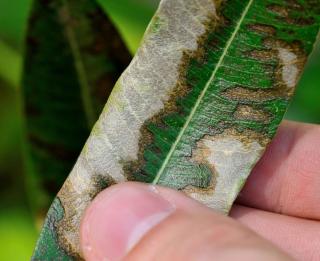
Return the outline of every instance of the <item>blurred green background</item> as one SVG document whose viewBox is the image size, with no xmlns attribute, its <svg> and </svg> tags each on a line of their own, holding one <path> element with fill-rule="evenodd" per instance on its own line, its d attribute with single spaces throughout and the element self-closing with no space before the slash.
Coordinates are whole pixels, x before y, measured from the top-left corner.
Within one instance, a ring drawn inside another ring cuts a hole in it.
<svg viewBox="0 0 320 261">
<path fill-rule="evenodd" d="M 12 1 L 0 0 L 0 131 L 0 236 L 0 260 L 29 260 L 38 234 L 35 224 L 28 207 L 28 194 L 25 188 L 25 182 L 23 156 L 24 152 L 23 131 L 24 124 L 21 110 L 20 81 L 20 74 L 22 58 L 24 33 L 29 10 L 30 10 L 31 0 L 18 0 Z M 134 54 L 138 46 L 144 31 L 158 4 L 158 0 L 99 0 L 120 31 L 129 47 L 130 51 Z M 320 124 L 320 42 L 319 39 L 317 45 L 308 63 L 292 103 L 286 115 L 286 119 Z"/>
</svg>

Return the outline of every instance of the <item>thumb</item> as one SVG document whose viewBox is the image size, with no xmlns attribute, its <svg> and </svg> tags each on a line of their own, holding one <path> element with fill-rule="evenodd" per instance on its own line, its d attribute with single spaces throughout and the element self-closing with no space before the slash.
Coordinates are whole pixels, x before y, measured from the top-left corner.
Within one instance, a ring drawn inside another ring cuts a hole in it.
<svg viewBox="0 0 320 261">
<path fill-rule="evenodd" d="M 97 196 L 86 211 L 81 224 L 81 248 L 86 261 L 143 260 L 243 260 L 290 260 L 290 258 L 268 242 L 261 238 L 253 232 L 239 224 L 230 218 L 219 214 L 187 197 L 182 193 L 165 188 L 135 183 L 124 183 L 107 188 Z"/>
</svg>

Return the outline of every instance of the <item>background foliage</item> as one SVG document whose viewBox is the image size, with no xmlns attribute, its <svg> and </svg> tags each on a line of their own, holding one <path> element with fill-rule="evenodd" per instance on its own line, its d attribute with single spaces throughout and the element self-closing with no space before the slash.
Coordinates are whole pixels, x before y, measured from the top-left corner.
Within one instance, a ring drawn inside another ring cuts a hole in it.
<svg viewBox="0 0 320 261">
<path fill-rule="evenodd" d="M 18 0 L 14 1 L 0 1 L 0 132 L 0 252 L 0 260 L 29 260 L 38 234 L 39 228 L 31 216 L 28 204 L 33 196 L 25 189 L 28 179 L 24 176 L 25 168 L 29 166 L 24 160 L 23 124 L 24 119 L 21 110 L 20 74 L 22 58 L 24 33 L 31 0 Z M 132 53 L 136 51 L 144 31 L 157 5 L 158 0 L 119 0 L 115 1 L 99 0 L 118 28 Z M 285 118 L 294 120 L 315 123 L 320 123 L 320 44 L 319 39 L 317 46 L 307 66 L 293 101 Z"/>
</svg>

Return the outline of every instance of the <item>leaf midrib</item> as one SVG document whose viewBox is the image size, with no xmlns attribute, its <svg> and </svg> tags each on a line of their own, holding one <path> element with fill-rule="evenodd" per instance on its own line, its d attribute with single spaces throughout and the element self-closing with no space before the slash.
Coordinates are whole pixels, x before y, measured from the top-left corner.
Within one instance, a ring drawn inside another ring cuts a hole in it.
<svg viewBox="0 0 320 261">
<path fill-rule="evenodd" d="M 66 21 L 65 24 L 67 39 L 69 42 L 74 59 L 74 63 L 75 67 L 78 77 L 79 84 L 80 86 L 81 96 L 88 127 L 90 131 L 95 122 L 95 115 L 92 102 L 90 98 L 91 97 L 90 90 L 90 86 L 87 75 L 83 59 L 80 50 L 80 48 L 77 42 L 75 33 L 73 30 L 72 26 L 70 26 L 69 21 Z M 67 0 L 62 0 L 67 12 L 68 18 L 70 18 L 70 10 L 69 5 Z"/>
<path fill-rule="evenodd" d="M 227 43 L 221 56 L 211 76 L 207 82 L 204 88 L 197 99 L 195 105 L 191 111 L 177 138 L 171 148 L 163 162 L 155 178 L 152 183 L 155 184 L 159 183 L 160 178 L 164 171 L 176 148 L 189 125 L 192 119 L 208 89 L 210 85 L 214 79 L 216 75 L 216 74 L 223 62 L 225 57 L 227 54 L 232 43 L 241 27 L 242 23 L 246 16 L 254 0 L 249 0 L 249 1 L 236 25 L 235 29 Z"/>
</svg>

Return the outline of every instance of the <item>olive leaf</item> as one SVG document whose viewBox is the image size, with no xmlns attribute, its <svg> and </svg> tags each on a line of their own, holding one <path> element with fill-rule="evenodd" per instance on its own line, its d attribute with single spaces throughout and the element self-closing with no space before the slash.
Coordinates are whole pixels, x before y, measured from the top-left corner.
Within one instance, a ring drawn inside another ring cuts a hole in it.
<svg viewBox="0 0 320 261">
<path fill-rule="evenodd" d="M 50 1 L 36 0 L 33 5 L 29 21 L 23 76 L 23 86 L 27 131 L 32 162 L 32 175 L 28 178 L 34 181 L 30 186 L 33 194 L 39 191 L 40 195 L 36 196 L 33 202 L 37 211 L 47 210 L 52 200 L 70 171 L 105 103 L 117 79 L 131 60 L 131 56 L 111 22 L 99 5 L 95 1 L 79 0 L 54 0 Z"/>
<path fill-rule="evenodd" d="M 170 187 L 178 190 L 223 213 L 227 213 L 253 167 L 274 135 L 287 107 L 319 30 L 320 18 L 320 8 L 318 0 L 230 0 L 162 0 L 160 6 L 148 28 L 137 54 L 126 71 L 122 75 L 113 90 L 106 105 L 70 175 L 53 203 L 35 252 L 35 259 L 62 256 L 72 259 L 81 258 L 79 247 L 79 222 L 85 208 L 96 194 L 108 185 L 129 180 L 146 182 Z M 49 241 L 55 244 L 44 245 Z M 41 255 L 47 251 L 50 255 Z"/>
</svg>

